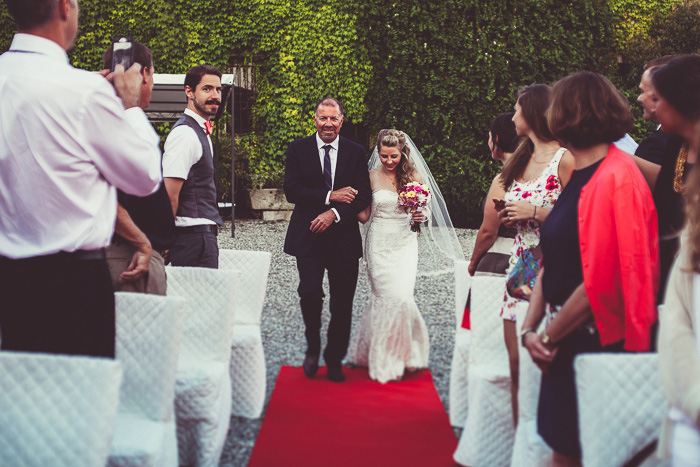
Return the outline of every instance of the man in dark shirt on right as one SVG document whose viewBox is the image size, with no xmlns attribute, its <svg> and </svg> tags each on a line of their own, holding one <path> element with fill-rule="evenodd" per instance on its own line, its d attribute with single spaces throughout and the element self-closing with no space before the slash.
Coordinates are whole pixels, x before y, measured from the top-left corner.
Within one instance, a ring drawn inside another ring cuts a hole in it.
<svg viewBox="0 0 700 467">
<path fill-rule="evenodd" d="M 175 230 L 174 218 L 168 196 L 163 181 L 155 193 L 146 197 L 139 197 L 128 195 L 118 190 L 118 201 L 115 233 L 110 246 L 106 248 L 106 258 L 115 291 L 136 292 L 165 295 L 167 286 L 164 259 L 173 241 Z M 149 105 L 154 84 L 153 79 L 154 68 L 151 51 L 141 43 L 134 41 L 132 46 L 134 51 L 134 61 L 142 65 L 142 82 L 138 105 L 144 109 Z M 104 51 L 103 64 L 105 68 L 110 68 L 112 60 L 112 47 Z"/>
<path fill-rule="evenodd" d="M 685 220 L 683 194 L 674 189 L 674 178 L 677 160 L 684 140 L 681 136 L 666 133 L 658 129 L 641 143 L 634 154 L 656 165 L 647 164 L 654 169 L 646 170 L 640 165 L 647 178 L 652 177 L 649 181 L 658 215 L 660 266 L 660 283 L 657 298 L 657 304 L 664 303 L 667 279 L 679 246 L 679 235 Z M 647 120 L 656 121 L 654 110 L 656 103 L 655 91 L 652 82 L 652 76 L 655 71 L 673 60 L 675 56 L 665 56 L 651 60 L 645 64 L 639 87 L 640 93 L 638 99 L 643 108 L 643 118 Z"/>
<path fill-rule="evenodd" d="M 674 156 L 677 155 L 679 149 L 683 138 L 660 131 L 658 128 L 653 134 L 641 142 L 635 152 L 636 155 L 657 165 L 661 165 L 664 158 L 672 152 Z M 670 55 L 661 57 L 651 60 L 644 65 L 644 71 L 640 80 L 639 89 L 640 93 L 637 100 L 642 106 L 643 110 L 643 120 L 656 122 L 656 117 L 654 111 L 656 101 L 651 76 L 655 70 L 665 65 L 675 58 L 675 56 Z"/>
</svg>

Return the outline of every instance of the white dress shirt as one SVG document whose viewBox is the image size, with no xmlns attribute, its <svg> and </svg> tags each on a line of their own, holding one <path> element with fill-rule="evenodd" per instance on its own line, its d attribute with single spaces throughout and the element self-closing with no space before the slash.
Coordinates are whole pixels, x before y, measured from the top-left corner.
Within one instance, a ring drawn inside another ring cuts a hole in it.
<svg viewBox="0 0 700 467">
<path fill-rule="evenodd" d="M 55 42 L 34 35 L 16 34 L 9 51 L 0 56 L 0 198 L 0 255 L 12 258 L 23 258 L 68 251 L 97 249 L 108 245 L 113 232 L 116 214 L 116 188 L 133 195 L 144 196 L 155 192 L 161 180 L 159 163 L 160 152 L 154 138 L 155 132 L 140 107 L 125 111 L 113 88 L 101 75 L 70 67 L 65 51 Z"/>
<path fill-rule="evenodd" d="M 203 153 L 201 144 L 198 137 L 192 128 L 186 125 L 180 125 L 172 130 L 169 134 L 164 145 L 163 166 L 163 177 L 187 180 L 191 167 L 201 159 Z M 194 218 L 175 216 L 175 225 L 179 227 L 207 224 L 217 224 L 207 218 Z M 189 109 L 185 109 L 184 114 L 191 116 L 204 130 L 206 120 L 195 112 Z M 207 135 L 212 155 L 214 154 L 211 138 Z"/>
<path fill-rule="evenodd" d="M 315 135 L 318 149 L 322 174 L 324 169 L 325 150 L 324 148 L 327 144 L 331 146 L 329 153 L 331 164 L 331 173 L 332 187 L 334 187 L 336 167 L 337 163 L 339 139 L 338 135 L 332 143 L 325 143 L 319 136 L 317 132 Z M 340 221 L 340 216 L 335 208 L 331 208 L 336 217 L 335 223 Z M 325 205 L 330 205 L 330 199 L 331 191 L 329 191 L 326 197 Z"/>
</svg>

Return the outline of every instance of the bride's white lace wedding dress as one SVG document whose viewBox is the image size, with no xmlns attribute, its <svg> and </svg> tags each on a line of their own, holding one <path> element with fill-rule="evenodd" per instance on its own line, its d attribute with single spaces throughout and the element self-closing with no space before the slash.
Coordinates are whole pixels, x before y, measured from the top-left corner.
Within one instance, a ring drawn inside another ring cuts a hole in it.
<svg viewBox="0 0 700 467">
<path fill-rule="evenodd" d="M 406 225 L 407 214 L 398 204 L 398 192 L 382 189 L 372 192 L 372 216 L 366 237 L 365 259 L 371 286 L 371 296 L 349 348 L 348 363 L 369 368 L 370 377 L 382 383 L 401 379 L 406 369 L 415 370 L 427 367 L 429 351 L 427 328 L 414 300 L 414 291 L 418 261 L 417 234 L 409 230 Z"/>
</svg>

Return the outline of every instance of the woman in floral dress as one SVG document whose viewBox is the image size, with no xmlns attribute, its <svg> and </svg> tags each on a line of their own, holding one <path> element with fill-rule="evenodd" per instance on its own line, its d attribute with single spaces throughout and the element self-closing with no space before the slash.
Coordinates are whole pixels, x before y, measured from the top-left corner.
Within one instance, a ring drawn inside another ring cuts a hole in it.
<svg viewBox="0 0 700 467">
<path fill-rule="evenodd" d="M 507 205 L 501 212 L 501 218 L 506 226 L 518 229 L 511 252 L 507 274 L 512 270 L 523 250 L 539 245 L 540 227 L 550 212 L 563 187 L 568 181 L 574 168 L 573 156 L 556 142 L 547 124 L 546 111 L 550 103 L 551 87 L 541 84 L 537 84 L 523 88 L 520 92 L 514 108 L 516 113 L 513 118 L 518 136 L 526 137 L 506 165 L 501 177 L 506 191 L 505 200 Z M 519 378 L 518 339 L 516 323 L 516 308 L 519 303 L 528 303 L 523 300 L 512 297 L 505 291 L 501 316 L 504 321 L 504 337 L 509 356 L 511 379 L 511 395 L 514 425 L 517 425 L 518 404 L 517 399 Z"/>
</svg>

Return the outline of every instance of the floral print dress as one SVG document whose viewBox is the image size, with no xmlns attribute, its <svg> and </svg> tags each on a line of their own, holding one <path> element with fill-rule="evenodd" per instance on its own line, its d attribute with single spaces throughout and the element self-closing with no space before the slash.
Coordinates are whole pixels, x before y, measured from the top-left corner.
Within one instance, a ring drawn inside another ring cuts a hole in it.
<svg viewBox="0 0 700 467">
<path fill-rule="evenodd" d="M 562 185 L 558 175 L 558 169 L 562 156 L 566 152 L 566 148 L 560 148 L 537 178 L 523 182 L 514 181 L 504 197 L 505 202 L 514 202 L 524 200 L 529 202 L 533 205 L 551 210 L 562 190 Z M 538 221 L 530 219 L 526 221 L 519 221 L 516 226 L 517 232 L 511 251 L 506 277 L 509 275 L 523 250 L 537 246 L 539 242 L 541 225 Z M 523 300 L 512 297 L 504 290 L 504 302 L 500 315 L 504 319 L 516 322 L 516 305 Z"/>
</svg>

